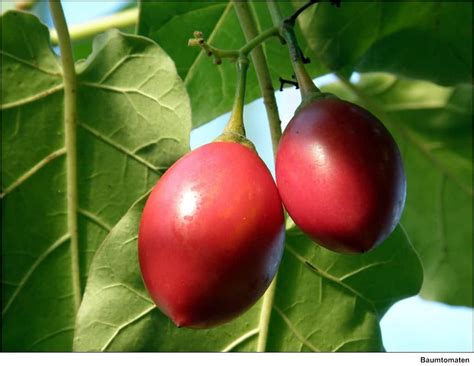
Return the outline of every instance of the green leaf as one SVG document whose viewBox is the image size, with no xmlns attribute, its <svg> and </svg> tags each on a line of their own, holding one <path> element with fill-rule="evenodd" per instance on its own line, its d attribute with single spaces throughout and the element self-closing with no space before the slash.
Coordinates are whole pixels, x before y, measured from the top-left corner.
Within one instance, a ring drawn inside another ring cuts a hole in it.
<svg viewBox="0 0 474 366">
<path fill-rule="evenodd" d="M 179 74 L 184 80 L 191 99 L 193 114 L 193 126 L 196 127 L 230 110 L 233 102 L 236 76 L 235 65 L 226 60 L 217 66 L 212 63 L 212 59 L 206 56 L 199 47 L 187 47 L 188 40 L 193 37 L 193 31 L 202 31 L 207 41 L 213 46 L 225 49 L 237 49 L 243 46 L 246 42 L 231 2 L 225 1 L 170 2 L 142 1 L 141 6 L 138 32 L 157 41 L 176 63 Z M 279 87 L 278 77 L 291 79 L 292 71 L 287 47 L 282 45 L 278 39 L 272 39 L 264 44 L 264 51 L 269 61 L 268 63 L 275 89 Z M 271 28 L 273 25 L 265 2 L 250 2 L 258 24 L 258 29 L 262 31 Z M 246 95 L 247 103 L 261 96 L 254 69 L 251 67 L 249 71 Z M 308 65 L 311 75 L 321 75 L 327 71 L 318 64 L 313 63 Z M 295 10 L 290 2 L 280 2 L 279 4 L 285 14 L 290 14 Z M 304 52 L 309 51 L 303 39 L 301 46 Z"/>
<path fill-rule="evenodd" d="M 1 99 L 2 121 L 2 341 L 2 349 L 10 351 L 64 351 L 71 350 L 75 316 L 73 294 L 83 290 L 72 286 L 70 235 L 67 225 L 66 158 L 63 116 L 63 83 L 58 59 L 50 47 L 48 29 L 32 15 L 18 12 L 7 12 L 0 18 L 2 33 Z M 81 282 L 84 287 L 90 262 L 97 247 L 134 201 L 150 188 L 166 168 L 187 151 L 190 128 L 190 109 L 187 94 L 171 60 L 156 44 L 142 37 L 125 35 L 112 31 L 95 39 L 93 54 L 77 67 L 79 74 L 77 130 L 79 258 Z"/>
<path fill-rule="evenodd" d="M 416 294 L 421 286 L 423 274 L 421 264 L 402 228 L 398 227 L 384 243 L 372 252 L 355 256 L 336 253 L 316 245 L 295 227 L 288 232 L 285 255 L 280 268 L 268 344 L 268 350 L 297 351 L 381 351 L 382 347 L 379 322 L 386 310 L 398 300 Z"/>
<path fill-rule="evenodd" d="M 92 52 L 92 48 L 94 36 L 89 38 L 81 39 L 77 40 L 72 43 L 74 59 L 77 61 L 81 61 L 86 59 Z M 130 27 L 119 28 L 120 32 L 130 34 L 135 34 L 135 26 L 128 26 Z"/>
<path fill-rule="evenodd" d="M 421 295 L 427 299 L 443 302 L 452 305 L 472 306 L 472 200 L 473 196 L 472 183 L 472 84 L 462 84 L 452 88 L 442 87 L 428 82 L 400 79 L 388 74 L 364 75 L 356 86 L 360 92 L 358 97 L 340 84 L 328 86 L 326 90 L 365 106 L 381 118 L 394 135 L 402 152 L 407 178 L 407 199 L 402 221 L 413 244 L 421 257 L 425 275 Z"/>
<path fill-rule="evenodd" d="M 279 272 L 274 303 L 265 309 L 271 312 L 270 324 L 265 324 L 261 315 L 263 304 L 259 302 L 242 316 L 223 326 L 206 330 L 179 329 L 154 306 L 147 293 L 142 281 L 138 262 L 137 237 L 139 221 L 146 200 L 144 196 L 129 211 L 111 232 L 98 251 L 91 266 L 90 275 L 83 301 L 78 314 L 74 346 L 76 351 L 254 351 L 262 329 L 268 329 L 267 351 L 378 351 L 382 349 L 379 320 L 389 306 L 400 299 L 417 293 L 422 283 L 422 268 L 417 256 L 407 239 L 402 229 L 398 228 L 386 242 L 373 252 L 357 256 L 350 256 L 334 253 L 316 245 L 294 227 L 288 231 L 286 249 Z"/>
<path fill-rule="evenodd" d="M 309 45 L 316 55 L 318 60 L 331 70 L 338 71 L 348 67 L 362 72 L 375 71 L 383 71 L 414 78 L 428 80 L 444 85 L 450 85 L 472 81 L 472 2 L 395 2 L 373 1 L 371 2 L 343 2 L 339 9 L 327 3 L 322 3 L 307 10 L 299 18 L 300 25 Z"/>
</svg>

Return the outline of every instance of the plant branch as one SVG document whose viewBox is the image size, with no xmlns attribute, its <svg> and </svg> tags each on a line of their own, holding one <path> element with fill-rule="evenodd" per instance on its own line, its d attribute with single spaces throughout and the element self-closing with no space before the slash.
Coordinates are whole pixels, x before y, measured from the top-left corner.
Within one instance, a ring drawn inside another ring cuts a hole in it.
<svg viewBox="0 0 474 366">
<path fill-rule="evenodd" d="M 202 32 L 198 31 L 194 32 L 194 39 L 190 39 L 188 42 L 188 46 L 199 46 L 206 52 L 208 56 L 214 56 L 215 61 L 213 62 L 216 64 L 220 64 L 222 58 L 227 58 L 232 60 L 236 60 L 240 56 L 246 56 L 257 47 L 262 43 L 268 39 L 274 36 L 280 37 L 280 33 L 278 27 L 273 27 L 259 34 L 257 34 L 252 38 L 247 40 L 247 43 L 242 47 L 240 49 L 228 50 L 221 49 L 214 47 L 206 42 L 203 36 Z"/>
<path fill-rule="evenodd" d="M 239 52 L 244 54 L 246 55 L 255 48 L 259 46 L 262 43 L 271 37 L 276 36 L 280 36 L 279 31 L 277 27 L 273 27 L 259 34 L 257 32 L 254 34 L 258 34 L 253 37 L 254 38 L 250 37 L 248 39 L 246 35 L 247 41 L 248 43 L 242 47 L 239 51 Z"/>
<path fill-rule="evenodd" d="M 232 60 L 236 60 L 239 56 L 239 50 L 226 50 L 217 48 L 207 43 L 203 37 L 203 33 L 199 31 L 194 31 L 194 39 L 189 39 L 188 46 L 195 47 L 193 46 L 198 46 L 202 48 L 205 53 L 209 56 L 214 56 L 214 64 L 220 64 L 222 58 L 227 58 Z"/>
<path fill-rule="evenodd" d="M 77 108 L 76 104 L 77 82 L 71 43 L 67 26 L 60 0 L 50 0 L 49 2 L 53 21 L 57 31 L 61 57 L 64 86 L 64 119 L 66 158 L 67 172 L 67 200 L 68 228 L 70 236 L 71 260 L 74 301 L 76 311 L 78 310 L 81 299 L 81 290 L 79 266 L 78 233 L 77 221 L 78 201 L 77 178 L 77 153 L 76 144 Z"/>
<path fill-rule="evenodd" d="M 254 49 L 251 55 L 253 63 L 262 95 L 268 119 L 272 142 L 273 153 L 276 154 L 280 138 L 282 133 L 281 128 L 281 123 L 276 102 L 271 76 L 263 49 L 261 45 L 257 45 Z M 256 38 L 258 34 L 256 23 L 247 1 L 232 1 L 245 36 L 248 41 Z"/>
<path fill-rule="evenodd" d="M 87 38 L 99 33 L 103 32 L 111 28 L 122 28 L 136 24 L 138 20 L 139 11 L 138 8 L 134 8 L 103 17 L 86 23 L 73 26 L 70 27 L 69 32 L 71 40 L 75 41 Z M 58 44 L 58 33 L 56 29 L 52 29 L 50 32 L 51 41 L 53 45 Z"/>
<path fill-rule="evenodd" d="M 269 124 L 271 134 L 273 151 L 276 156 L 279 141 L 282 133 L 280 120 L 270 73 L 262 47 L 259 45 L 252 53 L 252 59 L 256 72 L 259 84 L 263 97 Z M 270 321 L 276 288 L 277 276 L 275 277 L 264 295 L 259 324 L 259 335 L 257 343 L 257 352 L 264 352 L 266 348 Z M 247 40 L 255 38 L 258 33 L 255 20 L 247 1 L 235 0 L 233 4 Z"/>
</svg>

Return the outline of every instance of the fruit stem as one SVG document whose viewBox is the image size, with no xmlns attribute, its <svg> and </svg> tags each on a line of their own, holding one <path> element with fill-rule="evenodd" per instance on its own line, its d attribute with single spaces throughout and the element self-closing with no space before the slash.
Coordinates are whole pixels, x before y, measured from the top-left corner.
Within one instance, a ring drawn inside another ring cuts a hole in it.
<svg viewBox="0 0 474 366">
<path fill-rule="evenodd" d="M 57 31 L 61 57 L 64 87 L 64 119 L 65 137 L 67 180 L 67 203 L 68 229 L 70 236 L 71 262 L 72 272 L 72 285 L 73 289 L 75 310 L 78 310 L 81 300 L 80 268 L 79 262 L 77 214 L 78 208 L 77 169 L 77 145 L 76 141 L 77 113 L 76 97 L 77 87 L 77 83 L 72 48 L 67 25 L 60 0 L 50 0 L 49 2 L 52 18 Z"/>
<path fill-rule="evenodd" d="M 243 114 L 245 97 L 246 81 L 246 77 L 249 64 L 248 58 L 244 55 L 240 55 L 236 62 L 237 74 L 237 84 L 233 107 L 230 118 L 222 134 L 213 141 L 218 142 L 235 142 L 250 148 L 256 152 L 255 148 L 252 142 L 245 137 L 245 129 L 243 119 Z"/>
<path fill-rule="evenodd" d="M 303 64 L 303 56 L 298 45 L 298 44 L 294 30 L 294 22 L 293 24 L 287 20 L 284 20 L 281 27 L 281 33 L 283 37 L 287 42 L 291 60 L 292 64 L 300 89 L 302 98 L 307 94 L 312 93 L 319 92 L 319 89 L 316 87 Z"/>
<path fill-rule="evenodd" d="M 282 133 L 281 124 L 274 92 L 271 76 L 265 55 L 263 51 L 262 45 L 257 45 L 251 54 L 253 66 L 254 66 L 257 78 L 262 95 L 265 107 L 269 125 L 272 143 L 273 153 L 276 155 L 280 138 Z M 247 1 L 239 1 L 235 0 L 233 4 L 246 39 L 247 40 L 255 39 L 258 32 L 255 19 L 252 13 L 249 5 Z M 273 28 L 279 34 L 278 27 Z"/>
<path fill-rule="evenodd" d="M 245 130 L 243 120 L 243 111 L 245 99 L 246 80 L 247 72 L 249 64 L 247 56 L 240 56 L 237 61 L 237 85 L 235 97 L 233 106 L 230 118 L 223 132 L 230 132 L 241 135 L 245 136 Z"/>
<path fill-rule="evenodd" d="M 321 93 L 319 89 L 316 87 L 304 66 L 304 58 L 298 43 L 294 29 L 296 17 L 294 16 L 284 19 L 278 4 L 276 0 L 267 0 L 267 5 L 273 21 L 274 25 L 279 27 L 281 36 L 287 43 L 293 68 L 297 79 L 303 101 L 317 94 Z"/>
</svg>

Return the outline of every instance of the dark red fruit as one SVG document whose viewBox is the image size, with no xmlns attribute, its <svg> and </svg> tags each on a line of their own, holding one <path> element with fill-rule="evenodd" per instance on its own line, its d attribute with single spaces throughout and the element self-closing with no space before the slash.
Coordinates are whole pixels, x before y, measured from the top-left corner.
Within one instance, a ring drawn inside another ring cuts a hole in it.
<svg viewBox="0 0 474 366">
<path fill-rule="evenodd" d="M 280 143 L 276 163 L 277 184 L 283 202 L 289 214 L 298 226 L 315 241 L 326 248 L 340 252 L 366 252 L 380 243 L 392 232 L 399 221 L 404 206 L 406 191 L 406 181 L 399 149 L 389 132 L 377 118 L 364 109 L 351 103 L 336 99 L 328 99 L 315 100 L 301 109 L 290 122 L 285 130 Z"/>
<path fill-rule="evenodd" d="M 215 142 L 204 146 L 184 156 L 165 173 L 153 190 L 147 202 L 142 216 L 139 233 L 139 259 L 144 282 L 154 302 L 178 326 L 197 328 L 207 328 L 233 319 L 254 304 L 267 289 L 277 270 L 282 254 L 284 238 L 284 219 L 282 205 L 276 186 L 268 169 L 254 151 L 235 142 Z"/>
</svg>

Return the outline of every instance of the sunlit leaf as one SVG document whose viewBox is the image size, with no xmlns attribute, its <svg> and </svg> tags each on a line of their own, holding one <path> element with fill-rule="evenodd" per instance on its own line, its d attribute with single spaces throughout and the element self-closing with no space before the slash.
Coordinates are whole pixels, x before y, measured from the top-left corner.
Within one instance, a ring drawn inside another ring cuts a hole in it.
<svg viewBox="0 0 474 366">
<path fill-rule="evenodd" d="M 242 316 L 223 326 L 206 330 L 179 329 L 155 307 L 144 288 L 138 263 L 137 240 L 138 225 L 146 198 L 139 200 L 115 227 L 96 254 L 92 265 L 84 299 L 78 314 L 74 350 L 79 351 L 255 351 L 258 339 L 266 328 L 269 332 L 265 348 L 269 351 L 379 351 L 383 349 L 379 325 L 379 320 L 389 306 L 398 300 L 417 293 L 422 282 L 422 269 L 418 258 L 402 229 L 398 228 L 386 242 L 373 252 L 357 256 L 350 256 L 334 253 L 316 245 L 294 227 L 288 231 L 286 249 L 278 276 L 275 299 L 265 311 L 271 311 L 270 323 L 265 323 L 261 315 L 263 308 L 261 301 Z"/>
<path fill-rule="evenodd" d="M 142 37 L 125 35 L 112 31 L 97 38 L 92 55 L 79 68 L 77 147 L 78 157 L 77 167 L 79 244 L 79 263 L 82 288 L 73 288 L 70 240 L 71 236 L 67 224 L 68 212 L 66 185 L 67 173 L 63 115 L 63 83 L 59 61 L 49 45 L 49 31 L 33 15 L 17 12 L 8 12 L 1 17 L 2 41 L 2 95 L 1 99 L 2 119 L 2 329 L 2 349 L 12 351 L 71 350 L 75 315 L 73 296 L 84 289 L 90 261 L 97 247 L 134 201 L 151 187 L 165 169 L 187 151 L 190 126 L 190 109 L 186 92 L 171 60 L 156 44 Z"/>
</svg>

